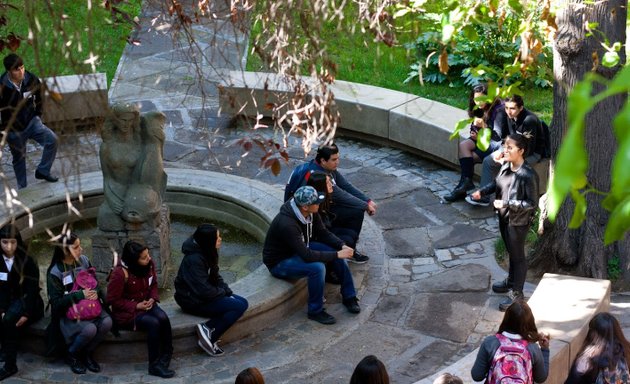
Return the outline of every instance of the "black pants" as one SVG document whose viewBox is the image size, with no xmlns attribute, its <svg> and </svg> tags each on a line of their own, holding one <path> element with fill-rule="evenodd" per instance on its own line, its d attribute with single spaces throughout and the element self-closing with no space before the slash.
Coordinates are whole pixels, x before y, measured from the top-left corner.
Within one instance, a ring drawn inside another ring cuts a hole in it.
<svg viewBox="0 0 630 384">
<path fill-rule="evenodd" d="M 135 325 L 137 329 L 147 332 L 147 343 L 149 363 L 155 363 L 163 354 L 173 354 L 172 337 L 172 330 L 170 321 L 167 314 L 155 303 L 150 310 L 135 317 Z M 129 328 L 127 325 L 123 328 Z"/>
<path fill-rule="evenodd" d="M 363 222 L 364 216 L 365 211 L 361 209 L 356 208 L 352 208 L 340 206 L 331 206 L 331 213 L 335 214 L 332 223 L 332 228 L 347 228 L 355 232 L 358 239 L 360 234 Z"/>
<path fill-rule="evenodd" d="M 42 316 L 37 316 L 33 319 L 29 318 L 27 322 L 20 327 L 16 327 L 16 324 L 22 316 L 24 312 L 22 300 L 13 300 L 10 304 L 1 321 L 0 337 L 2 341 L 2 349 L 5 355 L 5 363 L 10 364 L 15 364 L 16 360 L 18 345 L 23 330 Z"/>
<path fill-rule="evenodd" d="M 499 227 L 502 238 L 506 246 L 507 251 L 509 255 L 509 270 L 508 281 L 513 282 L 513 290 L 522 292 L 526 278 L 527 268 L 527 262 L 525 254 L 525 240 L 529 229 L 529 225 L 519 226 L 510 226 L 507 219 L 499 218 Z"/>
</svg>

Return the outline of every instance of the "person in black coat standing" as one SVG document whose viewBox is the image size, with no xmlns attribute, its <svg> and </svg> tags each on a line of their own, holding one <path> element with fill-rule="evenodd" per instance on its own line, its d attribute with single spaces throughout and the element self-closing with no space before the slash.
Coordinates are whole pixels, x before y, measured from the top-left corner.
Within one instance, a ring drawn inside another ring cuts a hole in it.
<svg viewBox="0 0 630 384">
<path fill-rule="evenodd" d="M 13 224 L 7 224 L 0 229 L 0 243 L 4 260 L 0 264 L 0 304 L 2 353 L 4 358 L 4 365 L 0 370 L 0 380 L 4 380 L 18 371 L 16 363 L 17 350 L 21 332 L 25 328 L 30 324 L 40 319 L 43 315 L 44 310 L 43 301 L 40 294 L 39 279 L 39 269 L 34 259 L 28 256 L 19 231 Z"/>
</svg>

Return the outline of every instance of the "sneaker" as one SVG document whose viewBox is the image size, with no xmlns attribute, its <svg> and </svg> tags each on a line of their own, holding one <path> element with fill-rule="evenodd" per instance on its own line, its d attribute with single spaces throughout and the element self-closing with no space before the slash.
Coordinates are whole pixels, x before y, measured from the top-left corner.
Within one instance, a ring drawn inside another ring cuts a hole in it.
<svg viewBox="0 0 630 384">
<path fill-rule="evenodd" d="M 206 345 L 208 345 L 212 346 L 213 344 L 212 339 L 211 341 L 213 330 L 214 332 L 214 328 L 210 328 L 204 323 L 200 323 L 196 325 L 196 329 L 197 335 L 199 339 L 204 341 Z"/>
<path fill-rule="evenodd" d="M 356 250 L 355 251 L 353 257 L 347 260 L 349 261 L 356 264 L 363 264 L 368 262 L 369 258 L 367 255 L 364 255 Z"/>
<path fill-rule="evenodd" d="M 488 198 L 482 197 L 481 199 L 477 200 L 472 199 L 472 198 L 469 194 L 467 197 L 466 195 L 465 201 L 472 205 L 486 207 L 490 205 L 490 199 Z"/>
<path fill-rule="evenodd" d="M 308 314 L 308 319 L 313 320 L 325 325 L 330 325 L 336 323 L 336 319 L 331 315 L 329 314 L 324 310 L 323 310 L 318 313 L 314 314 Z"/>
<path fill-rule="evenodd" d="M 360 313 L 360 307 L 358 304 L 358 300 L 356 297 L 357 296 L 346 299 L 343 299 L 343 304 L 347 309 L 350 313 L 356 314 Z"/>
<path fill-rule="evenodd" d="M 522 291 L 510 291 L 507 298 L 499 304 L 499 310 L 503 312 L 504 312 L 515 302 L 520 300 L 524 300 L 524 295 Z"/>
<path fill-rule="evenodd" d="M 499 282 L 492 284 L 492 291 L 496 293 L 505 293 L 509 291 L 512 288 L 513 284 L 507 280 L 509 279 L 505 277 L 505 279 Z"/>
<path fill-rule="evenodd" d="M 217 343 L 206 344 L 204 339 L 199 339 L 198 342 L 198 346 L 202 348 L 208 355 L 215 357 L 223 355 L 224 353 L 223 349 L 219 347 Z"/>
</svg>

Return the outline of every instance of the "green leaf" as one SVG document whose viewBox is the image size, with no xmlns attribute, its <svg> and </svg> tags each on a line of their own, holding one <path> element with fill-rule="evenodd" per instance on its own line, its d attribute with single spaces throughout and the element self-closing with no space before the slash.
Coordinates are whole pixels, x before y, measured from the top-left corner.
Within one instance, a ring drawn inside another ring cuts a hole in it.
<svg viewBox="0 0 630 384">
<path fill-rule="evenodd" d="M 569 228 L 574 229 L 579 228 L 583 222 L 586 216 L 587 203 L 586 200 L 585 195 L 581 193 L 577 190 L 573 189 L 571 192 L 571 196 L 575 203 L 575 207 L 569 224 Z"/>
<path fill-rule="evenodd" d="M 607 194 L 607 196 L 602 200 L 601 204 L 603 208 L 610 212 L 612 212 L 615 208 L 619 202 L 619 200 L 612 194 Z"/>
<path fill-rule="evenodd" d="M 462 32 L 465 38 L 469 40 L 473 40 L 474 41 L 479 39 L 479 36 L 476 30 L 473 26 L 474 25 L 467 25 L 462 28 Z"/>
<path fill-rule="evenodd" d="M 393 15 L 393 17 L 394 19 L 399 18 L 404 16 L 410 12 L 410 9 L 408 8 L 400 8 L 402 9 L 398 9 Z"/>
<path fill-rule="evenodd" d="M 617 52 L 619 52 L 622 46 L 623 45 L 619 42 L 615 42 L 612 47 L 613 50 Z"/>
<path fill-rule="evenodd" d="M 609 218 L 604 235 L 604 241 L 605 245 L 609 245 L 615 241 L 622 239 L 624 235 L 630 228 L 630 196 L 628 196 L 614 209 Z"/>
<path fill-rule="evenodd" d="M 607 51 L 604 55 L 602 59 L 602 66 L 610 68 L 615 66 L 619 63 L 620 59 L 619 56 L 617 52 L 609 51 Z"/>
<path fill-rule="evenodd" d="M 630 172 L 628 172 L 628 166 L 630 163 L 630 103 L 626 101 L 624 108 L 614 117 L 613 124 L 619 146 L 615 154 L 613 161 L 611 175 L 611 193 L 616 199 L 621 200 L 624 194 L 630 193 Z"/>
<path fill-rule="evenodd" d="M 523 12 L 523 7 L 520 1 L 521 0 L 508 0 L 508 2 L 509 6 L 513 9 L 515 13 L 519 14 Z"/>
<path fill-rule="evenodd" d="M 598 95 L 599 99 L 605 98 L 613 95 L 619 93 L 627 93 L 630 89 L 630 65 L 627 65 L 622 68 L 608 85 L 607 89 Z M 591 74 L 591 77 L 594 79 L 599 78 Z"/>
<path fill-rule="evenodd" d="M 465 129 L 467 127 L 471 124 L 473 120 L 472 118 L 467 118 L 469 119 L 463 119 L 459 121 L 456 125 L 454 132 L 450 135 L 449 140 L 452 140 L 458 137 L 461 130 Z"/>
<path fill-rule="evenodd" d="M 488 128 L 482 128 L 478 131 L 477 142 L 477 147 L 482 151 L 486 151 L 488 148 L 490 144 L 491 134 L 492 134 L 492 130 Z"/>
</svg>

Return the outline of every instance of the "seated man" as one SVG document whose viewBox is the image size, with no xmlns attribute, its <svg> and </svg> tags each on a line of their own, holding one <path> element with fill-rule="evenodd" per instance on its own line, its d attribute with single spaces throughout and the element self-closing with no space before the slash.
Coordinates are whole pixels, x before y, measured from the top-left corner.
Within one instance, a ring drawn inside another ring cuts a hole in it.
<svg viewBox="0 0 630 384">
<path fill-rule="evenodd" d="M 318 148 L 315 159 L 296 168 L 291 175 L 285 189 L 285 201 L 287 201 L 299 187 L 306 185 L 311 171 L 323 171 L 329 175 L 333 184 L 332 201 L 330 208 L 332 217 L 331 228 L 348 228 L 355 232 L 358 239 L 363 224 L 364 212 L 374 216 L 377 207 L 375 203 L 345 179 L 337 169 L 339 164 L 339 150 L 336 144 L 332 144 L 323 145 Z M 360 264 L 368 261 L 369 257 L 354 250 L 354 255 L 349 261 Z"/>
<path fill-rule="evenodd" d="M 526 160 L 531 166 L 541 160 L 541 155 L 544 151 L 544 142 L 540 137 L 542 129 L 541 122 L 537 116 L 532 112 L 524 108 L 524 103 L 522 97 L 518 95 L 514 95 L 505 99 L 505 110 L 508 117 L 508 134 L 522 134 L 529 138 L 528 152 L 525 155 Z M 482 165 L 482 171 L 480 184 L 480 188 L 494 181 L 503 163 L 503 147 L 484 158 Z M 478 200 L 473 199 L 469 194 L 465 200 L 470 204 L 480 206 L 488 206 L 491 200 L 489 196 L 485 196 Z"/>
<path fill-rule="evenodd" d="M 263 261 L 273 276 L 282 279 L 295 279 L 307 277 L 308 281 L 308 318 L 324 324 L 332 324 L 336 322 L 335 318 L 326 312 L 323 307 L 323 299 L 325 279 L 325 264 L 331 261 L 341 281 L 341 292 L 344 306 L 352 313 L 359 313 L 360 309 L 352 277 L 345 260 L 353 256 L 353 250 L 326 229 L 318 213 L 319 205 L 324 199 L 324 195 L 320 195 L 313 187 L 303 186 L 296 191 L 292 199 L 283 204 L 278 214 L 273 220 L 267 233 L 263 249 Z"/>
</svg>

